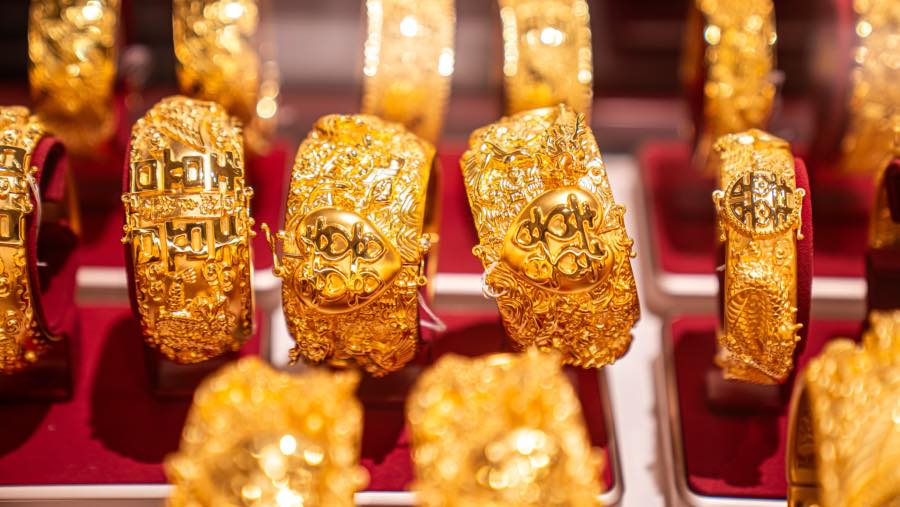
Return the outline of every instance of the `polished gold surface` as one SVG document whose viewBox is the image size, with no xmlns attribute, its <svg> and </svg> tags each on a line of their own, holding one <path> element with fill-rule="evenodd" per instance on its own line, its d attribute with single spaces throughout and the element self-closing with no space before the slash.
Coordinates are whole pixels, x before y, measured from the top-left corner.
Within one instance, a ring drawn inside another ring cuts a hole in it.
<svg viewBox="0 0 900 507">
<path fill-rule="evenodd" d="M 505 79 L 506 113 L 511 114 L 542 107 L 555 106 L 563 102 L 590 119 L 593 91 L 593 77 L 590 22 L 588 2 L 581 0 L 498 0 L 502 24 L 504 61 L 503 72 Z"/>
<path fill-rule="evenodd" d="M 254 300 L 251 285 L 252 261 L 250 251 L 253 221 L 248 214 L 253 190 L 244 183 L 244 158 L 240 124 L 215 103 L 174 96 L 160 101 L 133 126 L 128 166 L 128 191 L 122 196 L 126 215 L 123 240 L 130 254 L 135 297 L 145 341 L 179 364 L 199 362 L 240 347 L 253 333 Z"/>
<path fill-rule="evenodd" d="M 363 420 L 362 407 L 354 396 L 359 376 L 354 372 L 331 373 L 321 370 L 313 370 L 297 375 L 275 371 L 257 358 L 245 358 L 222 369 L 198 388 L 183 432 L 179 451 L 165 459 L 166 476 L 174 486 L 168 505 L 175 507 L 213 506 L 219 507 L 304 506 L 353 506 L 355 493 L 367 484 L 367 472 L 359 463 Z"/>
<path fill-rule="evenodd" d="M 602 460 L 597 450 L 592 450 L 576 392 L 560 368 L 558 354 L 545 354 L 531 349 L 525 354 L 497 354 L 472 359 L 453 355 L 445 356 L 421 376 L 409 397 L 407 407 L 416 477 L 413 486 L 419 502 L 424 506 L 535 507 L 559 506 L 580 507 L 599 505 Z"/>
<path fill-rule="evenodd" d="M 173 5 L 173 29 L 177 76 L 183 94 L 201 99 L 214 101 L 225 107 L 229 113 L 238 117 L 244 123 L 247 149 L 255 153 L 263 153 L 268 150 L 276 128 L 277 100 L 280 91 L 279 70 L 272 51 L 273 45 L 264 38 L 259 21 L 261 8 L 256 0 L 174 0 Z"/>
<path fill-rule="evenodd" d="M 289 356 L 293 363 L 299 359 L 341 365 L 354 361 L 377 377 L 401 368 L 414 357 L 419 340 L 418 321 L 418 289 L 426 284 L 425 258 L 438 236 L 425 230 L 430 173 L 434 162 L 434 147 L 407 131 L 400 125 L 367 115 L 331 115 L 320 118 L 299 148 L 291 175 L 284 230 L 276 235 L 282 247 L 283 257 L 275 259 L 275 274 L 283 280 L 282 299 L 288 328 L 296 343 Z M 275 238 L 269 237 L 274 254 L 276 250 Z"/>
<path fill-rule="evenodd" d="M 368 32 L 364 50 L 364 87 L 362 112 L 401 123 L 411 132 L 434 144 L 440 138 L 445 110 L 450 91 L 450 81 L 454 68 L 454 38 L 456 26 L 454 0 L 366 0 Z"/>
<path fill-rule="evenodd" d="M 788 504 L 792 507 L 839 507 L 896 506 L 900 495 L 900 311 L 873 311 L 870 315 L 870 327 L 864 334 L 861 348 L 849 339 L 832 340 L 820 355 L 813 359 L 798 380 L 791 406 L 787 454 Z"/>
<path fill-rule="evenodd" d="M 517 348 L 535 347 L 560 350 L 564 363 L 596 368 L 613 362 L 627 351 L 631 341 L 631 329 L 641 314 L 630 261 L 633 241 L 627 235 L 624 224 L 625 208 L 614 201 L 600 151 L 583 115 L 565 105 L 518 113 L 472 133 L 468 148 L 460 163 L 480 243 L 473 250 L 485 267 L 485 293 L 496 298 L 508 334 Z"/>
<path fill-rule="evenodd" d="M 112 136 L 117 125 L 112 105 L 117 63 L 116 43 L 120 0 L 35 0 L 30 3 L 28 39 L 30 86 L 37 113 L 48 130 L 63 141 L 69 151 L 82 155 L 91 155 L 97 147 Z"/>
<path fill-rule="evenodd" d="M 758 130 L 750 130 L 746 132 L 724 136 L 715 143 L 711 160 L 718 173 L 719 188 L 713 194 L 718 220 L 720 239 L 725 245 L 725 256 L 722 318 L 717 335 L 719 350 L 715 361 L 724 369 L 724 377 L 758 383 L 784 383 L 793 367 L 793 353 L 800 338 L 798 332 L 802 325 L 797 323 L 797 240 L 801 238 L 801 210 L 805 191 L 796 187 L 794 161 L 788 142 Z"/>
</svg>

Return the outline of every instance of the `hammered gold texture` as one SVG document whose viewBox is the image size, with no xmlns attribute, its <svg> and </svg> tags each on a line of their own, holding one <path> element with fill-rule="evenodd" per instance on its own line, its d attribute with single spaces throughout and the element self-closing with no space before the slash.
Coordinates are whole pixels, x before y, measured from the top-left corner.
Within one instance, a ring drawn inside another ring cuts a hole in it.
<svg viewBox="0 0 900 507">
<path fill-rule="evenodd" d="M 122 197 L 125 208 L 124 242 L 132 260 L 135 302 L 145 340 L 169 358 L 180 363 L 196 363 L 238 348 L 252 335 L 254 305 L 251 281 L 250 239 L 253 235 L 249 207 L 253 191 L 244 182 L 244 161 L 240 123 L 216 103 L 175 96 L 161 100 L 133 126 L 128 165 L 128 191 Z"/>
<path fill-rule="evenodd" d="M 816 505 L 827 507 L 896 506 L 900 496 L 900 310 L 888 311 L 873 311 L 870 315 L 870 328 L 864 333 L 862 347 L 847 339 L 834 339 L 809 365 L 800 378 L 794 396 L 789 424 L 792 441 L 806 444 L 789 446 L 788 451 L 789 506 Z"/>
<path fill-rule="evenodd" d="M 632 337 L 631 329 L 641 314 L 630 261 L 633 243 L 624 227 L 625 208 L 614 201 L 599 148 L 583 116 L 566 105 L 518 113 L 474 132 L 469 139 L 469 148 L 461 160 L 461 168 L 480 243 L 473 251 L 481 260 L 486 272 L 484 292 L 495 297 L 507 332 L 516 348 L 536 346 L 542 350 L 556 349 L 562 353 L 563 363 L 596 368 L 613 362 L 628 350 Z"/>
<path fill-rule="evenodd" d="M 446 105 L 450 92 L 450 81 L 454 68 L 454 49 L 455 13 L 454 0 L 366 0 L 368 33 L 364 49 L 364 86 L 362 112 L 401 123 L 413 133 L 434 144 L 440 137 Z"/>
<path fill-rule="evenodd" d="M 7 374 L 20 371 L 38 360 L 56 338 L 45 334 L 41 329 L 35 316 L 34 299 L 27 263 L 26 237 L 27 231 L 26 218 L 35 211 L 32 200 L 35 168 L 31 160 L 33 152 L 44 133 L 44 126 L 24 107 L 0 107 L 0 373 Z"/>
<path fill-rule="evenodd" d="M 855 65 L 851 75 L 852 88 L 849 101 L 850 115 L 846 132 L 842 141 L 840 166 L 844 171 L 876 175 L 881 172 L 891 156 L 894 143 L 894 129 L 900 127 L 900 87 L 896 84 L 900 73 L 900 4 L 897 0 L 857 0 L 852 3 L 857 16 L 855 31 L 859 41 L 853 56 Z"/>
<path fill-rule="evenodd" d="M 421 376 L 409 397 L 407 407 L 416 477 L 413 485 L 418 501 L 425 506 L 462 507 L 599 506 L 600 478 L 603 465 L 599 452 L 591 447 L 576 392 L 561 370 L 558 354 L 547 354 L 531 349 L 525 354 L 497 354 L 472 359 L 454 355 L 446 355 Z"/>
<path fill-rule="evenodd" d="M 588 2 L 580 0 L 498 0 L 502 24 L 504 56 L 503 72 L 505 79 L 506 113 L 510 114 L 564 103 L 590 119 L 593 91 L 593 77 L 590 22 Z"/>
<path fill-rule="evenodd" d="M 116 127 L 112 106 L 117 63 L 116 39 L 120 0 L 42 0 L 30 2 L 28 41 L 30 86 L 37 113 L 48 130 L 61 139 L 70 151 L 83 155 L 90 155 L 102 143 L 111 137 Z"/>
<path fill-rule="evenodd" d="M 719 189 L 713 195 L 717 211 L 720 239 L 725 245 L 723 315 L 717 335 L 719 350 L 716 361 L 724 370 L 724 377 L 758 383 L 784 383 L 793 367 L 793 353 L 800 338 L 798 332 L 802 325 L 796 322 L 797 304 L 797 240 L 800 236 L 800 214 L 805 190 L 796 188 L 793 156 L 786 141 L 754 129 L 746 132 L 724 136 L 714 144 L 713 162 L 718 169 Z"/>
<path fill-rule="evenodd" d="M 275 264 L 275 274 L 283 279 L 283 305 L 288 327 L 296 343 L 289 356 L 293 363 L 301 357 L 312 362 L 327 361 L 338 366 L 354 361 L 376 377 L 400 369 L 414 357 L 418 343 L 418 288 L 425 285 L 424 260 L 434 238 L 423 231 L 428 184 L 435 151 L 429 143 L 406 131 L 401 125 L 367 115 L 330 115 L 320 118 L 298 150 L 292 172 L 285 219 L 285 230 L 278 234 L 284 254 Z"/>
<path fill-rule="evenodd" d="M 352 371 L 332 373 L 321 370 L 310 370 L 299 376 L 276 371 L 255 357 L 248 357 L 225 367 L 198 388 L 184 428 L 179 450 L 165 459 L 165 473 L 174 487 L 167 504 L 172 507 L 214 506 L 219 507 L 310 506 L 354 506 L 354 493 L 364 487 L 368 480 L 367 472 L 359 463 L 363 421 L 361 404 L 354 397 L 359 375 Z"/>
</svg>

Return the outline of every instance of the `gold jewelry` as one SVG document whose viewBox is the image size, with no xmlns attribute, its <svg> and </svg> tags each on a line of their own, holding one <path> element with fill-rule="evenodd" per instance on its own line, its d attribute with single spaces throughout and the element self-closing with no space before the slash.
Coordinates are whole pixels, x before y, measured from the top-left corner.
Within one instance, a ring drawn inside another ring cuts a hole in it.
<svg viewBox="0 0 900 507">
<path fill-rule="evenodd" d="M 793 355 L 802 325 L 796 322 L 797 304 L 797 240 L 801 238 L 801 211 L 805 190 L 796 187 L 794 161 L 788 142 L 761 131 L 753 129 L 745 132 L 723 136 L 713 146 L 712 166 L 718 170 L 719 190 L 713 192 L 720 238 L 724 245 L 723 318 L 717 333 L 719 348 L 716 361 L 724 370 L 725 377 L 756 383 L 784 383 L 793 367 Z"/>
<path fill-rule="evenodd" d="M 418 343 L 418 289 L 426 284 L 425 259 L 437 237 L 426 222 L 431 167 L 434 161 L 434 147 L 397 125 L 369 115 L 330 115 L 319 119 L 296 153 L 285 217 L 285 230 L 276 234 L 283 247 L 282 259 L 277 258 L 275 240 L 264 223 L 263 227 L 273 252 L 275 274 L 284 280 L 282 295 L 287 325 L 297 344 L 289 353 L 292 364 L 302 357 L 309 361 L 343 365 L 354 360 L 375 377 L 400 369 L 414 357 Z"/>
<path fill-rule="evenodd" d="M 859 37 L 859 44 L 854 53 L 855 67 L 852 72 L 852 88 L 849 105 L 850 113 L 848 128 L 842 141 L 840 166 L 843 171 L 876 174 L 884 168 L 892 151 L 895 136 L 894 131 L 900 124 L 900 89 L 897 85 L 898 68 L 900 68 L 900 46 L 897 42 L 897 35 L 900 31 L 900 11 L 895 0 L 869 0 L 852 2 L 858 18 L 854 29 Z"/>
<path fill-rule="evenodd" d="M 454 68 L 454 43 L 455 17 L 454 0 L 367 0 L 368 32 L 364 52 L 364 87 L 362 112 L 401 123 L 411 132 L 432 143 L 436 143 L 440 136 L 446 104 L 450 91 L 450 81 Z"/>
<path fill-rule="evenodd" d="M 368 474 L 359 462 L 363 420 L 361 404 L 353 397 L 359 378 L 355 372 L 330 372 L 311 370 L 299 376 L 274 370 L 255 357 L 248 357 L 226 366 L 198 388 L 183 433 L 179 451 L 165 459 L 166 475 L 174 486 L 168 505 L 175 507 L 205 505 L 209 506 L 320 505 L 353 507 L 354 493 L 366 486 Z"/>
<path fill-rule="evenodd" d="M 498 0 L 503 28 L 505 92 L 507 115 L 532 109 L 551 106 L 563 103 L 590 119 L 593 91 L 593 76 L 590 23 L 588 3 L 584 0 L 556 0 L 548 1 L 526 0 Z"/>
<path fill-rule="evenodd" d="M 240 123 L 215 103 L 174 96 L 162 100 L 133 126 L 128 166 L 128 191 L 122 196 L 126 215 L 123 242 L 132 265 L 129 274 L 145 340 L 172 360 L 181 363 L 196 363 L 238 348 L 253 334 L 254 299 L 251 284 L 252 261 L 250 253 L 253 220 L 249 215 L 249 203 L 254 191 L 244 183 L 244 161 Z"/>
<path fill-rule="evenodd" d="M 274 45 L 263 43 L 259 25 L 259 9 L 257 0 L 174 0 L 173 5 L 173 29 L 177 76 L 182 93 L 196 98 L 215 101 L 225 107 L 230 114 L 237 116 L 245 126 L 245 138 L 248 149 L 255 153 L 264 153 L 268 150 L 276 128 L 277 100 L 280 91 L 278 66 L 274 56 L 265 54 L 274 51 Z"/>
<path fill-rule="evenodd" d="M 798 380 L 793 397 L 788 428 L 787 471 L 789 485 L 788 505 L 795 507 L 818 505 L 825 507 L 854 507 L 884 505 L 895 505 L 900 492 L 900 352 L 900 311 L 874 312 L 869 315 L 871 327 L 864 333 L 862 347 L 847 339 L 832 340 L 820 355 L 812 360 Z"/>
<path fill-rule="evenodd" d="M 423 374 L 410 395 L 407 406 L 416 476 L 414 487 L 419 502 L 426 506 L 448 505 L 596 506 L 601 488 L 599 478 L 603 466 L 600 454 L 591 448 L 577 394 L 561 370 L 558 354 L 542 354 L 531 348 L 526 354 L 496 354 L 472 359 L 454 355 L 445 356 Z"/>
<path fill-rule="evenodd" d="M 689 88 L 695 86 L 702 88 L 702 117 L 695 149 L 695 163 L 707 174 L 715 174 L 709 159 L 711 146 L 720 136 L 753 128 L 764 128 L 770 114 L 776 93 L 776 87 L 772 80 L 775 58 L 774 50 L 776 38 L 773 0 L 695 0 L 688 21 L 686 50 L 682 71 Z"/>
<path fill-rule="evenodd" d="M 584 367 L 599 367 L 613 362 L 627 351 L 631 341 L 631 329 L 641 314 L 630 262 L 633 242 L 627 235 L 624 225 L 625 208 L 615 203 L 600 152 L 583 115 L 564 105 L 516 114 L 474 132 L 461 162 L 469 201 L 481 243 L 472 250 L 485 266 L 485 294 L 496 297 L 505 328 L 517 348 L 536 346 L 542 350 L 556 349 L 562 352 L 563 362 Z"/>
<path fill-rule="evenodd" d="M 37 112 L 47 129 L 63 141 L 68 150 L 83 155 L 89 155 L 102 143 L 113 135 L 115 128 L 115 117 L 112 110 L 112 100 L 116 71 L 116 40 L 119 11 L 119 0 L 47 0 L 31 2 L 28 27 L 29 77 L 32 95 Z"/>
</svg>

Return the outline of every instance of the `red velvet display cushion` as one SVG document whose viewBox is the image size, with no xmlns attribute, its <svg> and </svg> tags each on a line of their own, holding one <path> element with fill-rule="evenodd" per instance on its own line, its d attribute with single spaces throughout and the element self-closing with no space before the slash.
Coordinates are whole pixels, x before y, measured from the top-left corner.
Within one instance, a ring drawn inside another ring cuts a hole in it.
<svg viewBox="0 0 900 507">
<path fill-rule="evenodd" d="M 694 493 L 707 496 L 753 498 L 784 498 L 786 494 L 785 460 L 786 430 L 789 400 L 785 396 L 781 409 L 774 413 L 730 413 L 713 410 L 706 397 L 706 373 L 712 365 L 716 349 L 715 333 L 716 319 L 711 316 L 686 316 L 671 322 L 671 332 L 673 356 L 665 359 L 674 362 L 678 409 L 680 420 L 687 485 Z M 855 337 L 861 328 L 858 321 L 815 321 L 811 323 L 803 353 L 797 359 L 797 367 L 801 369 L 822 350 L 827 341 L 836 337 Z"/>
<path fill-rule="evenodd" d="M 645 145 L 640 150 L 639 159 L 650 224 L 650 232 L 659 266 L 662 271 L 674 273 L 712 273 L 715 267 L 716 249 L 715 214 L 711 199 L 715 184 L 713 179 L 700 176 L 692 167 L 690 145 L 680 141 L 660 141 Z M 864 272 L 864 254 L 866 243 L 868 212 L 872 197 L 872 187 L 870 178 L 837 175 L 829 176 L 816 174 L 811 183 L 811 195 L 813 207 L 813 220 L 816 224 L 816 245 L 814 268 L 816 276 L 862 276 Z"/>
</svg>

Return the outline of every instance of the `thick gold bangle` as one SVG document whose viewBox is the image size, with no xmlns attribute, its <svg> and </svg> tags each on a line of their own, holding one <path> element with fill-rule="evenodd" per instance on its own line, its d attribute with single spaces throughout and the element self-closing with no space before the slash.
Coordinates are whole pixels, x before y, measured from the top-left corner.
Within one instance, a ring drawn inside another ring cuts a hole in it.
<svg viewBox="0 0 900 507">
<path fill-rule="evenodd" d="M 771 75 L 774 69 L 776 39 L 774 6 L 772 0 L 695 0 L 688 24 L 683 74 L 689 88 L 696 86 L 702 87 L 702 116 L 695 149 L 695 164 L 710 176 L 715 173 L 710 160 L 712 144 L 721 136 L 754 128 L 764 128 L 770 114 L 777 89 Z"/>
<path fill-rule="evenodd" d="M 178 363 L 195 363 L 238 348 L 253 334 L 254 299 L 251 284 L 252 261 L 250 249 L 253 221 L 249 215 L 249 204 L 253 191 L 244 184 L 244 159 L 240 123 L 217 104 L 175 96 L 160 101 L 133 126 L 128 165 L 128 190 L 122 197 L 125 207 L 124 242 L 131 266 L 130 275 L 134 302 L 146 342 Z"/>
<path fill-rule="evenodd" d="M 425 506 L 464 505 L 570 506 L 585 507 L 598 505 L 597 496 L 601 491 L 599 476 L 603 466 L 601 458 L 591 447 L 576 392 L 561 370 L 558 354 L 541 354 L 533 349 L 526 354 L 496 354 L 473 359 L 452 355 L 445 356 L 423 374 L 410 395 L 407 406 L 416 476 L 414 485 L 419 501 Z"/>
<path fill-rule="evenodd" d="M 819 356 L 812 360 L 799 379 L 795 388 L 789 417 L 787 455 L 788 505 L 792 507 L 857 507 L 895 504 L 900 492 L 900 416 L 900 311 L 874 312 L 870 314 L 870 329 L 864 333 L 862 347 L 847 339 L 838 339 L 830 342 Z"/>
<path fill-rule="evenodd" d="M 802 325 L 797 323 L 797 240 L 801 238 L 801 210 L 805 190 L 796 187 L 794 161 L 788 142 L 758 130 L 750 130 L 746 132 L 724 136 L 715 143 L 711 160 L 718 173 L 719 189 L 713 193 L 717 216 L 720 239 L 724 244 L 724 262 L 723 313 L 717 338 L 720 349 L 715 361 L 724 369 L 724 377 L 758 383 L 784 383 L 793 367 L 793 355 Z"/>
<path fill-rule="evenodd" d="M 299 359 L 343 365 L 355 361 L 375 377 L 400 369 L 414 357 L 419 342 L 418 319 L 418 292 L 426 283 L 425 258 L 437 236 L 425 231 L 434 148 L 427 142 L 406 131 L 403 126 L 366 115 L 331 115 L 320 118 L 299 148 L 294 163 L 284 222 L 285 230 L 278 233 L 283 252 L 282 258 L 275 257 L 274 274 L 284 280 L 282 298 L 288 328 L 297 343 L 289 355 L 293 363 Z M 264 224 L 274 255 L 277 247 Z"/>
<path fill-rule="evenodd" d="M 641 313 L 630 262 L 633 242 L 624 228 L 624 207 L 615 203 L 598 147 L 583 115 L 564 105 L 515 114 L 474 132 L 461 162 L 469 202 L 481 243 L 473 250 L 485 266 L 485 293 L 496 298 L 507 332 L 517 348 L 536 346 L 543 350 L 556 349 L 562 352 L 563 362 L 584 367 L 597 367 L 612 363 L 629 349 L 632 328 Z"/>
<path fill-rule="evenodd" d="M 584 0 L 555 0 L 547 1 L 525 0 L 498 0 L 503 28 L 504 61 L 503 68 L 505 78 L 506 114 L 512 114 L 532 109 L 553 106 L 563 102 L 590 119 L 593 93 L 593 78 L 591 36 L 588 3 Z"/>
<path fill-rule="evenodd" d="M 243 123 L 247 149 L 255 153 L 264 153 L 268 150 L 276 128 L 277 100 L 280 90 L 278 65 L 273 55 L 263 54 L 265 50 L 273 50 L 274 46 L 264 42 L 259 26 L 259 8 L 257 0 L 173 0 L 173 29 L 177 76 L 183 94 L 200 99 L 218 102 Z"/>
<path fill-rule="evenodd" d="M 69 151 L 82 155 L 89 155 L 103 142 L 111 137 L 115 129 L 115 118 L 112 108 L 112 99 L 116 73 L 116 39 L 120 0 L 50 0 L 31 2 L 28 29 L 29 75 L 31 90 L 37 113 L 48 130 L 62 140 Z"/>
<path fill-rule="evenodd" d="M 171 507 L 206 506 L 298 506 L 311 505 L 349 507 L 354 506 L 354 493 L 366 486 L 368 474 L 359 464 L 363 420 L 362 405 L 353 397 L 359 378 L 355 372 L 329 372 L 313 370 L 298 376 L 276 371 L 255 357 L 248 357 L 225 367 L 198 388 L 185 425 L 179 450 L 165 459 L 166 475 L 174 487 L 168 503 Z"/>
<path fill-rule="evenodd" d="M 411 132 L 432 143 L 437 142 L 441 133 L 446 104 L 450 91 L 450 81 L 454 68 L 454 47 L 455 15 L 454 0 L 367 0 L 368 32 L 364 52 L 364 87 L 362 112 L 401 123 Z"/>
</svg>

